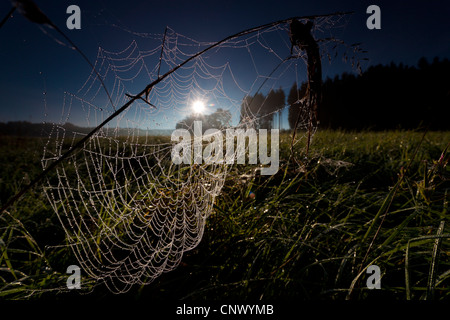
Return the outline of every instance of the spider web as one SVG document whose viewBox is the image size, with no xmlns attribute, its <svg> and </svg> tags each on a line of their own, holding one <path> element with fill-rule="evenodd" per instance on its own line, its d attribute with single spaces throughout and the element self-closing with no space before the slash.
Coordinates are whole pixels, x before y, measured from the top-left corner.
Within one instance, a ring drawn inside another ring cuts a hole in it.
<svg viewBox="0 0 450 320">
<path fill-rule="evenodd" d="M 222 109 L 231 112 L 231 123 L 218 128 L 224 132 L 226 128 L 255 127 L 261 115 L 249 113 L 241 119 L 242 100 L 259 92 L 266 94 L 272 89 L 282 88 L 288 91 L 292 83 L 306 80 L 305 55 L 297 49 L 291 56 L 288 23 L 279 23 L 262 30 L 229 40 L 197 57 L 163 79 L 142 99 L 136 99 L 126 110 L 100 129 L 56 168 L 56 177 L 46 179 L 45 192 L 65 231 L 68 242 L 85 274 L 99 283 L 104 283 L 115 293 L 125 292 L 136 284 L 149 284 L 164 272 L 172 270 L 178 266 L 185 252 L 194 249 L 201 241 L 207 219 L 221 190 L 231 166 L 224 163 L 204 162 L 198 165 L 174 164 L 171 160 L 171 153 L 174 143 L 169 137 L 176 123 L 192 113 L 191 105 L 199 99 L 205 103 L 209 113 Z M 137 33 L 128 31 L 133 40 L 124 49 L 115 51 L 99 48 L 94 65 L 110 95 L 109 99 L 96 73 L 92 72 L 76 93 L 65 92 L 59 124 L 55 123 L 43 153 L 42 166 L 46 168 L 69 150 L 92 129 L 101 123 L 146 86 L 213 43 L 197 41 L 168 28 L 164 34 Z M 315 37 L 329 35 L 332 29 L 343 24 L 343 15 L 315 19 Z M 304 140 L 310 110 L 304 109 L 299 124 L 300 133 L 295 141 Z M 287 105 L 282 105 L 277 110 L 262 116 L 282 115 Z M 330 42 L 321 42 L 322 49 Z"/>
</svg>

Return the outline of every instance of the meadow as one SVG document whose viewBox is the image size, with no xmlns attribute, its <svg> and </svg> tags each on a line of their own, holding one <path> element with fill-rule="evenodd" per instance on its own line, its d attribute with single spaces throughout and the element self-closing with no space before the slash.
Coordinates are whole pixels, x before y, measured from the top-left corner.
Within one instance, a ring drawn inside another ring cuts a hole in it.
<svg viewBox="0 0 450 320">
<path fill-rule="evenodd" d="M 361 131 L 357 132 L 320 130 L 315 136 L 307 157 L 303 152 L 304 146 L 296 145 L 294 161 L 290 156 L 290 136 L 287 132 L 280 136 L 280 170 L 273 176 L 259 175 L 254 166 L 234 165 L 208 219 L 203 239 L 197 248 L 186 253 L 178 269 L 161 276 L 149 285 L 134 288 L 124 295 L 136 299 L 235 299 L 366 300 L 374 297 L 392 300 L 448 300 L 450 296 L 450 223 L 448 213 L 448 194 L 450 186 L 450 170 L 448 166 L 448 147 L 450 132 L 430 131 Z M 68 298 L 80 293 L 63 290 L 67 277 L 66 270 L 74 256 L 65 243 L 64 233 L 41 188 L 37 186 L 0 217 L 0 299 Z M 42 170 L 40 160 L 45 141 L 38 138 L 4 137 L 0 138 L 0 200 L 3 204 L 27 181 Z M 110 293 L 100 285 L 95 287 L 87 278 L 83 285 L 84 298 L 110 298 Z M 377 264 L 381 271 L 381 290 L 367 288 L 367 267 Z"/>
</svg>

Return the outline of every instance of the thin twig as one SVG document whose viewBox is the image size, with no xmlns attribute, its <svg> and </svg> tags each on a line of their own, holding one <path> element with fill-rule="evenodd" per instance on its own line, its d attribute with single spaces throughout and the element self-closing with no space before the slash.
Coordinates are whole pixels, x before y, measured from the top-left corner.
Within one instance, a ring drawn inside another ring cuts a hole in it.
<svg viewBox="0 0 450 320">
<path fill-rule="evenodd" d="M 167 33 L 168 27 L 166 26 L 163 38 L 162 46 L 160 54 L 159 61 L 157 77 L 159 77 L 160 73 L 160 69 L 161 67 L 163 54 L 165 46 L 166 35 Z"/>
<path fill-rule="evenodd" d="M 11 10 L 8 13 L 2 20 L 0 23 L 0 28 L 5 24 L 8 19 L 9 19 L 16 9 L 16 8 L 14 5 Z"/>
<path fill-rule="evenodd" d="M 158 79 L 160 75 L 160 70 L 162 62 L 162 59 L 164 51 L 166 39 L 167 29 L 168 31 L 168 26 L 166 26 L 163 38 L 161 50 L 159 60 L 158 70 L 157 77 Z M 155 106 L 148 101 L 149 100 L 148 98 L 151 89 L 150 89 L 146 92 L 146 96 L 145 99 L 141 97 L 139 98 L 151 106 L 155 108 L 157 107 Z"/>
<path fill-rule="evenodd" d="M 130 98 L 135 98 L 135 97 L 141 100 L 149 105 L 154 108 L 157 109 L 157 107 L 153 104 L 148 101 L 140 96 L 141 97 L 134 96 L 127 93 L 125 95 Z"/>
</svg>

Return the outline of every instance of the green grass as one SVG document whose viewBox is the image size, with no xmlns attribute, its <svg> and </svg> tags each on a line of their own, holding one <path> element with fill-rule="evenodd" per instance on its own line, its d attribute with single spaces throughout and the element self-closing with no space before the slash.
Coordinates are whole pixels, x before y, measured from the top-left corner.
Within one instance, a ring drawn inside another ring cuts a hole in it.
<svg viewBox="0 0 450 320">
<path fill-rule="evenodd" d="M 247 299 L 318 299 L 331 300 L 383 298 L 398 300 L 411 299 L 450 299 L 450 223 L 448 214 L 449 170 L 447 145 L 450 140 L 450 132 L 428 132 L 424 137 L 422 132 L 405 131 L 363 132 L 321 131 L 315 135 L 309 157 L 305 160 L 301 145 L 297 145 L 296 158 L 302 163 L 296 164 L 289 160 L 289 134 L 281 135 L 280 171 L 274 176 L 258 176 L 252 167 L 234 166 L 208 220 L 203 240 L 195 250 L 186 253 L 181 265 L 174 271 L 165 274 L 149 285 L 132 289 L 127 295 L 134 298 Z M 37 187 L 0 218 L 0 296 L 9 299 L 48 296 L 64 297 L 68 294 L 52 289 L 65 284 L 65 269 L 74 259 L 67 247 L 46 247 L 57 243 L 64 244 L 64 235 L 54 214 L 41 191 Z M 25 174 L 32 176 L 40 171 L 41 142 L 1 137 L 0 158 L 2 164 L 1 202 L 18 190 Z M 366 286 L 366 268 L 373 264 L 379 265 L 382 275 L 381 290 L 369 290 Z M 90 297 L 108 297 L 109 293 L 101 287 L 96 287 Z M 254 199 L 248 196 L 250 191 L 257 195 Z"/>
</svg>

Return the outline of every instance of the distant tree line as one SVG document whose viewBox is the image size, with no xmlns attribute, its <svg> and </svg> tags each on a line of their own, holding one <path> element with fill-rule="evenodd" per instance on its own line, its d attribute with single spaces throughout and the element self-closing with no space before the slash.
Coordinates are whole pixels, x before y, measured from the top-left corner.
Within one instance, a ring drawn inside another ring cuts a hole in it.
<svg viewBox="0 0 450 320">
<path fill-rule="evenodd" d="M 318 118 L 321 128 L 358 130 L 365 129 L 377 130 L 392 129 L 414 129 L 427 127 L 433 130 L 450 130 L 450 63 L 448 59 L 440 60 L 436 58 L 431 62 L 421 57 L 416 68 L 400 64 L 380 65 L 372 66 L 360 75 L 355 75 L 346 73 L 324 81 L 322 91 L 322 102 L 319 109 Z M 285 95 L 282 89 L 270 91 L 267 96 L 260 93 L 244 98 L 241 107 L 241 122 L 249 115 L 259 120 L 259 127 L 270 129 L 273 125 L 274 115 L 285 105 L 289 106 L 288 120 L 290 129 L 294 128 L 300 106 L 299 101 L 306 95 L 307 83 L 298 84 L 294 83 L 286 99 Z"/>
<path fill-rule="evenodd" d="M 261 93 L 257 93 L 252 96 L 246 96 L 241 104 L 240 121 L 244 122 L 250 119 L 252 120 L 256 120 L 256 129 L 271 129 L 275 126 L 273 123 L 275 114 L 280 113 L 285 106 L 286 100 L 284 91 L 281 88 L 276 90 L 270 90 L 266 97 Z"/>
<path fill-rule="evenodd" d="M 355 130 L 366 129 L 376 130 L 393 129 L 416 129 L 420 127 L 435 130 L 450 130 L 450 63 L 448 59 L 440 60 L 436 58 L 430 63 L 425 58 L 421 58 L 416 67 L 404 66 L 403 64 L 377 65 L 371 67 L 360 75 L 349 74 L 345 73 L 332 79 L 325 80 L 323 84 L 323 94 L 318 116 L 320 123 L 320 128 L 345 129 Z M 302 84 L 298 90 L 295 83 L 288 96 L 288 104 L 290 105 L 289 122 L 291 129 L 296 121 L 295 102 L 306 93 L 306 84 Z"/>
<path fill-rule="evenodd" d="M 9 136 L 24 136 L 37 137 L 41 137 L 48 133 L 52 131 L 53 124 L 49 123 L 31 123 L 27 121 L 12 121 L 5 123 L 0 123 L 0 135 Z"/>
<path fill-rule="evenodd" d="M 72 133 L 87 134 L 92 131 L 95 127 L 81 127 L 68 122 L 62 125 L 57 125 L 58 129 L 59 130 L 55 130 L 55 125 L 49 122 L 45 123 L 33 123 L 26 121 L 12 121 L 4 123 L 0 123 L 0 136 L 37 137 L 56 137 L 57 131 L 63 129 L 67 131 L 65 132 Z M 170 135 L 173 130 L 169 129 L 154 129 L 151 128 L 147 129 L 133 129 L 133 135 L 141 135 L 166 136 Z M 113 130 L 106 130 L 102 132 L 103 135 L 114 136 L 127 136 L 131 133 L 129 128 L 116 128 Z"/>
<path fill-rule="evenodd" d="M 324 81 L 322 91 L 322 102 L 318 111 L 319 128 L 358 130 L 365 129 L 375 130 L 427 128 L 431 130 L 450 130 L 450 61 L 446 59 L 441 60 L 437 58 L 430 62 L 421 57 L 416 66 L 406 66 L 402 64 L 378 65 L 370 67 L 360 75 L 346 73 Z M 279 127 L 274 121 L 279 120 L 281 111 L 288 105 L 289 110 L 288 117 L 289 127 L 293 129 L 300 107 L 299 101 L 306 95 L 307 83 L 298 84 L 294 83 L 286 97 L 283 89 L 270 90 L 266 96 L 259 92 L 251 96 L 246 96 L 242 102 L 240 112 L 240 122 L 256 120 L 256 129 L 269 129 Z M 210 115 L 192 114 L 177 123 L 176 128 L 192 129 L 194 120 L 202 120 L 203 131 L 211 128 L 225 128 L 231 125 L 231 113 L 227 110 L 219 109 Z M 15 135 L 42 136 L 51 132 L 52 124 L 34 124 L 24 121 L 16 122 L 0 123 L 0 135 Z M 81 128 L 69 123 L 64 125 L 66 130 L 78 132 L 89 132 L 90 128 Z"/>
</svg>

